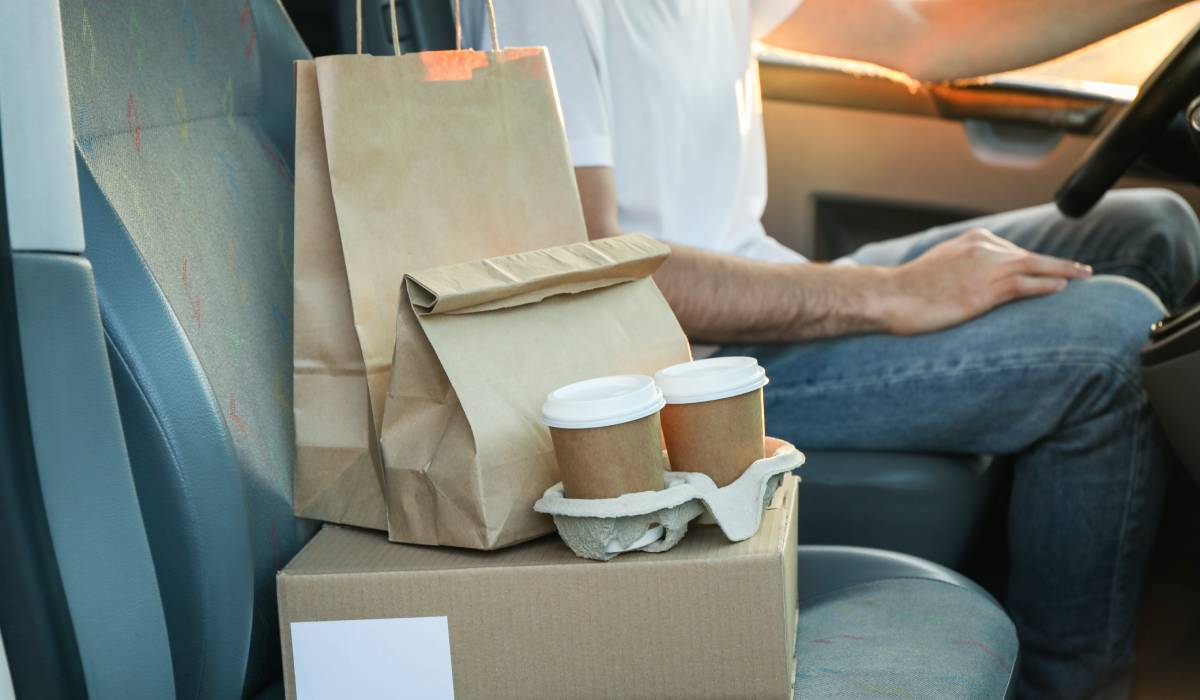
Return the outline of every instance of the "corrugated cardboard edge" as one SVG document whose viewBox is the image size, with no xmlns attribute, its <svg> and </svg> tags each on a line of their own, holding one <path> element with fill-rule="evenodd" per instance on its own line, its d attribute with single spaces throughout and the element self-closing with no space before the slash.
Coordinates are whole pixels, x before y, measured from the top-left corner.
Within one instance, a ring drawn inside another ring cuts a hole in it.
<svg viewBox="0 0 1200 700">
<path fill-rule="evenodd" d="M 783 670 L 780 675 L 767 681 L 771 687 L 778 689 L 759 696 L 766 699 L 789 700 L 793 698 L 794 681 L 797 664 L 794 652 L 795 618 L 790 621 L 781 615 L 777 624 L 786 632 L 790 626 L 793 641 L 779 640 L 786 651 L 771 667 Z M 281 612 L 279 617 L 281 653 L 283 669 L 285 696 L 289 700 L 296 700 L 295 671 L 290 652 L 291 636 L 291 622 L 308 621 L 304 619 L 289 621 L 282 611 L 291 607 L 284 581 L 289 577 L 282 571 L 277 574 L 276 583 Z M 323 574 L 303 574 L 299 576 L 302 594 L 305 586 L 315 579 L 326 579 L 325 585 L 332 587 L 337 583 L 344 585 L 361 586 L 364 581 L 391 578 L 394 574 L 387 572 L 336 573 L 331 572 Z M 512 567 L 513 571 L 525 571 L 532 574 L 534 570 L 549 571 L 577 571 L 577 567 L 567 564 L 546 564 L 529 563 Z M 782 564 L 786 579 L 780 582 L 780 594 L 785 595 L 789 590 L 795 598 L 794 576 L 795 566 Z M 415 572 L 419 576 L 438 576 L 470 574 L 481 570 L 474 568 L 429 572 Z M 760 567 L 767 563 L 756 557 L 748 557 L 744 562 Z M 546 677 L 546 683 L 553 683 L 553 677 Z M 348 617 L 344 619 L 371 619 L 358 617 Z M 549 697 L 546 695 L 531 695 L 530 697 Z M 452 629 L 451 637 L 453 645 L 454 634 Z M 706 562 L 700 566 L 712 566 Z M 335 524 L 327 527 L 342 527 Z M 678 561 L 669 565 L 679 565 Z M 785 542 L 793 538 L 786 537 Z M 786 606 L 795 609 L 795 605 Z"/>
<path fill-rule="evenodd" d="M 787 687 L 786 697 L 791 698 L 794 691 L 796 672 L 798 664 L 796 638 L 799 619 L 798 592 L 798 492 L 799 478 L 793 475 L 789 475 L 784 478 L 769 507 L 781 507 L 791 510 L 790 525 L 782 535 L 783 541 L 783 560 L 781 564 L 783 575 L 784 589 L 782 593 L 786 664 L 788 668 Z"/>
<path fill-rule="evenodd" d="M 784 634 L 782 641 L 784 658 L 778 658 L 774 667 L 786 670 L 787 677 L 771 680 L 773 690 L 764 697 L 793 698 L 796 665 L 795 640 L 798 606 L 796 599 L 796 579 L 797 571 L 796 548 L 798 529 L 796 487 L 800 479 L 789 475 L 783 481 L 767 510 L 789 509 L 788 526 L 775 535 L 779 544 L 774 549 L 782 576 L 776 591 L 782 607 L 775 632 Z M 288 571 L 298 562 L 294 559 L 276 578 L 279 610 L 280 637 L 286 697 L 295 698 L 295 676 L 289 652 L 290 626 L 288 611 L 293 609 L 285 581 L 289 579 L 312 579 L 315 583 L 323 579 L 330 585 L 353 581 L 360 585 L 363 581 L 392 576 L 397 572 L 384 570 L 349 573 L 340 568 L 328 569 L 309 567 L 300 574 L 292 574 Z M 577 570 L 580 564 L 531 560 L 510 566 L 520 570 Z M 441 574 L 480 571 L 478 564 L 458 568 L 438 569 L 435 573 Z M 659 562 L 656 555 L 646 555 L 643 565 L 677 564 L 681 562 Z M 760 554 L 750 556 L 746 562 L 754 560 L 770 569 L 771 561 Z M 431 573 L 428 569 L 406 572 L 424 575 Z M 326 529 L 351 529 L 327 524 Z M 593 564 L 600 568 L 611 564 Z M 311 619 L 302 615 L 298 620 Z M 763 634 L 771 634 L 770 630 L 764 630 Z"/>
</svg>

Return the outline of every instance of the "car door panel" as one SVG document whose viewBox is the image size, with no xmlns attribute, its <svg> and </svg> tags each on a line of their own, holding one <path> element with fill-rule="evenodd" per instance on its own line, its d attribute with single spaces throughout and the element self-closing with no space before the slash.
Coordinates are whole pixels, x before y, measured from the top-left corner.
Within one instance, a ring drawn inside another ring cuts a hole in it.
<svg viewBox="0 0 1200 700">
<path fill-rule="evenodd" d="M 804 253 L 822 258 L 841 254 L 869 240 L 891 237 L 978 214 L 1008 210 L 1048 202 L 1097 135 L 1137 92 L 1131 87 L 1012 76 L 933 86 L 918 83 L 903 75 L 867 64 L 769 49 L 760 60 L 768 167 L 769 198 L 763 223 L 774 237 Z M 1135 174 L 1122 180 L 1118 186 L 1161 186 L 1176 190 L 1195 205 L 1200 204 L 1200 188 Z M 853 218 L 858 224 L 838 227 Z"/>
</svg>

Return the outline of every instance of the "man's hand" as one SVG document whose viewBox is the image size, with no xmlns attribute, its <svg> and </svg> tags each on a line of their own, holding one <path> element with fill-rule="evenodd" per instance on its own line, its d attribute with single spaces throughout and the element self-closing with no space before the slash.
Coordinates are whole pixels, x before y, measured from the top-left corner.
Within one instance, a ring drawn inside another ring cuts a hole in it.
<svg viewBox="0 0 1200 700">
<path fill-rule="evenodd" d="M 1032 253 L 983 229 L 972 229 L 954 238 L 934 246 L 918 258 L 898 267 L 890 269 L 883 314 L 886 331 L 900 335 L 911 335 L 935 331 L 965 322 L 1009 301 L 1054 293 L 1063 290 L 1070 280 L 1088 278 L 1092 268 L 1068 260 Z"/>
<path fill-rule="evenodd" d="M 677 245 L 654 277 L 687 335 L 697 342 L 730 343 L 793 342 L 863 333 L 919 334 L 957 325 L 1010 300 L 1060 291 L 1068 280 L 1089 277 L 1090 268 L 1068 261 L 1034 254 L 979 228 L 933 247 L 920 257 L 899 267 L 765 263 Z M 576 175 L 589 236 L 593 239 L 620 234 L 615 186 L 610 168 L 576 168 Z"/>
</svg>

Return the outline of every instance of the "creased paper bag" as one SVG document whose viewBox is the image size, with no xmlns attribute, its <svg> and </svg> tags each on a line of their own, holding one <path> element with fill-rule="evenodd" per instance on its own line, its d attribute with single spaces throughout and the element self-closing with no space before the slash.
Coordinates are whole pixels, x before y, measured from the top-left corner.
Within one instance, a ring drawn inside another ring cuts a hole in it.
<svg viewBox="0 0 1200 700">
<path fill-rule="evenodd" d="M 533 511 L 532 504 L 559 478 L 549 432 L 540 419 L 540 407 L 547 393 L 559 386 L 597 376 L 634 373 L 651 375 L 658 369 L 691 359 L 689 345 L 671 310 L 650 277 L 668 256 L 668 247 L 644 236 L 626 235 L 416 272 L 406 277 L 397 323 L 395 354 L 383 417 L 381 438 L 391 540 L 494 550 L 553 531 L 552 520 Z"/>
<path fill-rule="evenodd" d="M 394 351 L 396 307 L 404 272 L 587 240 L 548 58 L 542 48 L 514 48 L 496 52 L 448 51 L 381 57 L 365 55 L 328 56 L 296 63 L 296 156 L 294 362 L 294 412 L 297 440 L 293 510 L 299 516 L 380 529 L 388 527 L 376 437 Z"/>
</svg>

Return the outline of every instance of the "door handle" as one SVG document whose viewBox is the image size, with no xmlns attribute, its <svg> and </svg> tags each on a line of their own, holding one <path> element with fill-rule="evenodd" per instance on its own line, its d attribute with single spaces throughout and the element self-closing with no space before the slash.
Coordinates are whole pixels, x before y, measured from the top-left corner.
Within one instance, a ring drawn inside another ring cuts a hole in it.
<svg viewBox="0 0 1200 700">
<path fill-rule="evenodd" d="M 970 148 L 975 157 L 985 164 L 1013 168 L 1034 168 L 1042 163 L 1063 139 L 1064 133 L 1062 129 L 1006 122 L 1000 122 L 977 119 L 965 119 L 964 126 Z"/>
</svg>

